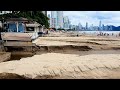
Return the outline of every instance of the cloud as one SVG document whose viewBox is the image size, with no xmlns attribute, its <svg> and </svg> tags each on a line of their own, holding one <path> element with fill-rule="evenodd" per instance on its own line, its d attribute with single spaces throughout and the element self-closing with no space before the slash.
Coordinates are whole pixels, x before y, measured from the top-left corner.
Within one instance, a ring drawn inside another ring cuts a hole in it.
<svg viewBox="0 0 120 90">
<path fill-rule="evenodd" d="M 77 24 L 80 23 L 84 26 L 85 26 L 85 23 L 88 22 L 89 26 L 92 24 L 98 26 L 99 25 L 99 21 L 103 22 L 102 23 L 102 24 L 107 25 L 111 25 L 120 26 L 120 11 L 64 11 L 64 16 L 68 16 L 71 22 L 71 24 L 75 25 L 79 25 Z"/>
</svg>

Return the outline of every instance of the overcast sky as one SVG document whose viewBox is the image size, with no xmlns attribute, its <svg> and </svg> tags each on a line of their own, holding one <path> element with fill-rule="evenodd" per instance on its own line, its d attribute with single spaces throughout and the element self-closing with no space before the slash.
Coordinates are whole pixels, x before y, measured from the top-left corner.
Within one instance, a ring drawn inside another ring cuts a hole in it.
<svg viewBox="0 0 120 90">
<path fill-rule="evenodd" d="M 85 23 L 88 22 L 88 26 L 93 25 L 91 24 L 96 25 L 98 26 L 99 24 L 100 19 L 102 23 L 102 24 L 107 25 L 111 25 L 120 26 L 120 11 L 63 11 L 63 15 L 66 16 L 68 16 L 70 20 L 72 25 L 78 25 L 78 23 L 81 23 L 84 27 L 85 25 Z M 50 14 L 50 11 L 48 11 L 48 14 Z"/>
</svg>

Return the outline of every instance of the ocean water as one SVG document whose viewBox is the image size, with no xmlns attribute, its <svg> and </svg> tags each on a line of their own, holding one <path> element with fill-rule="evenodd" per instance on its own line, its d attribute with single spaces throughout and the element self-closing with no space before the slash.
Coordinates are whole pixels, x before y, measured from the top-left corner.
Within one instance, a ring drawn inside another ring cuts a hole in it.
<svg viewBox="0 0 120 90">
<path fill-rule="evenodd" d="M 110 35 L 114 34 L 112 35 L 119 35 L 120 31 L 77 31 L 76 33 L 89 35 L 97 35 L 101 33 L 105 34 L 105 33 Z"/>
</svg>

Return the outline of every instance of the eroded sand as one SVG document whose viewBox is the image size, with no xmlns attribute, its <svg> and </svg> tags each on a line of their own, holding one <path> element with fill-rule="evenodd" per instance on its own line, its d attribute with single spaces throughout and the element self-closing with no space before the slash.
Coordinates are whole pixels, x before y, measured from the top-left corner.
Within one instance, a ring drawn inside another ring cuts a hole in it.
<svg viewBox="0 0 120 90">
<path fill-rule="evenodd" d="M 74 78 L 78 79 L 85 78 L 89 79 L 94 78 L 94 79 L 112 78 L 120 78 L 120 55 L 119 53 L 115 53 L 115 51 L 110 51 L 110 53 L 105 54 L 104 51 L 101 51 L 101 53 L 96 53 L 85 51 L 84 53 L 79 51 L 71 50 L 67 50 L 71 53 L 61 53 L 58 51 L 57 53 L 51 52 L 52 53 L 47 53 L 35 55 L 31 57 L 25 58 L 23 58 L 18 61 L 12 61 L 4 62 L 0 63 L 0 73 L 4 72 L 15 73 L 20 75 L 24 75 L 30 77 L 30 78 L 34 78 L 39 75 L 40 76 L 54 76 L 54 78 L 61 78 L 65 79 Z M 66 45 L 83 46 L 88 46 L 92 48 L 92 50 L 111 50 L 115 49 L 113 48 L 114 46 L 117 51 L 120 47 L 120 43 L 119 38 L 101 37 L 82 36 L 78 37 L 66 37 L 64 34 L 63 36 L 65 37 L 41 37 L 34 41 L 33 41 L 36 45 L 41 46 L 62 46 Z M 79 53 L 83 54 L 82 55 L 78 54 Z M 78 53 L 77 54 L 75 53 L 76 51 Z"/>
<path fill-rule="evenodd" d="M 86 45 L 84 44 L 90 45 L 88 44 L 93 44 L 97 43 L 96 46 L 97 44 L 104 45 L 113 46 L 111 45 L 116 46 L 120 46 L 120 39 L 119 38 L 115 38 L 103 37 L 99 37 L 85 36 L 82 36 L 78 37 L 41 37 L 38 39 L 32 42 L 36 44 L 37 45 L 42 46 L 46 45 L 44 46 L 50 45 L 48 46 L 52 45 L 50 46 L 54 45 L 52 46 L 63 45 L 84 45 L 82 44 Z"/>
<path fill-rule="evenodd" d="M 37 74 L 42 75 L 47 75 L 58 76 L 62 78 L 66 78 L 64 77 L 71 78 L 103 78 L 105 77 L 110 78 L 109 76 L 108 75 L 112 69 L 119 68 L 120 66 L 120 54 L 94 54 L 81 56 L 77 55 L 70 54 L 52 53 L 46 53 L 48 54 L 37 55 L 28 58 L 24 58 L 19 61 L 11 61 L 0 63 L 0 73 L 3 72 L 15 73 L 21 75 L 28 75 L 33 78 L 37 76 Z M 111 75 L 113 74 L 113 76 L 112 78 L 115 78 L 114 76 L 118 75 L 119 77 L 116 77 L 117 78 L 120 78 L 120 76 L 120 74 L 114 74 L 111 71 Z M 109 69 L 109 73 L 107 73 L 108 71 Z M 102 68 L 104 69 L 101 69 Z"/>
</svg>

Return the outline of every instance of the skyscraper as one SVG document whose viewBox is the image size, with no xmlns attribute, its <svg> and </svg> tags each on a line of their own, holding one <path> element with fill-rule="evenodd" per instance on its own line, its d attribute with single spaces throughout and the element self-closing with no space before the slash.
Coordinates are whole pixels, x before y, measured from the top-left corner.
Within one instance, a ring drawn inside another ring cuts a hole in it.
<svg viewBox="0 0 120 90">
<path fill-rule="evenodd" d="M 102 26 L 102 30 L 105 30 L 104 25 L 103 23 Z"/>
<path fill-rule="evenodd" d="M 69 29 L 70 23 L 69 19 L 66 15 L 64 18 L 63 16 L 63 28 L 65 29 Z"/>
<path fill-rule="evenodd" d="M 72 25 L 72 29 L 75 30 L 76 30 L 76 26 L 74 25 Z"/>
<path fill-rule="evenodd" d="M 79 30 L 82 30 L 82 26 L 80 22 L 78 25 L 79 26 Z"/>
<path fill-rule="evenodd" d="M 63 11 L 51 11 L 51 27 L 54 28 L 58 29 L 59 28 L 63 28 Z"/>
<path fill-rule="evenodd" d="M 101 20 L 99 23 L 99 30 L 101 30 Z"/>
<path fill-rule="evenodd" d="M 57 11 L 57 28 L 63 28 L 63 11 Z"/>
<path fill-rule="evenodd" d="M 88 30 L 88 23 L 86 21 L 86 30 Z"/>
<path fill-rule="evenodd" d="M 51 25 L 50 14 L 48 14 L 48 19 L 49 17 L 48 24 L 49 22 L 49 27 L 51 27 Z"/>
<path fill-rule="evenodd" d="M 51 11 L 51 28 L 57 28 L 57 12 L 55 11 Z"/>
</svg>

